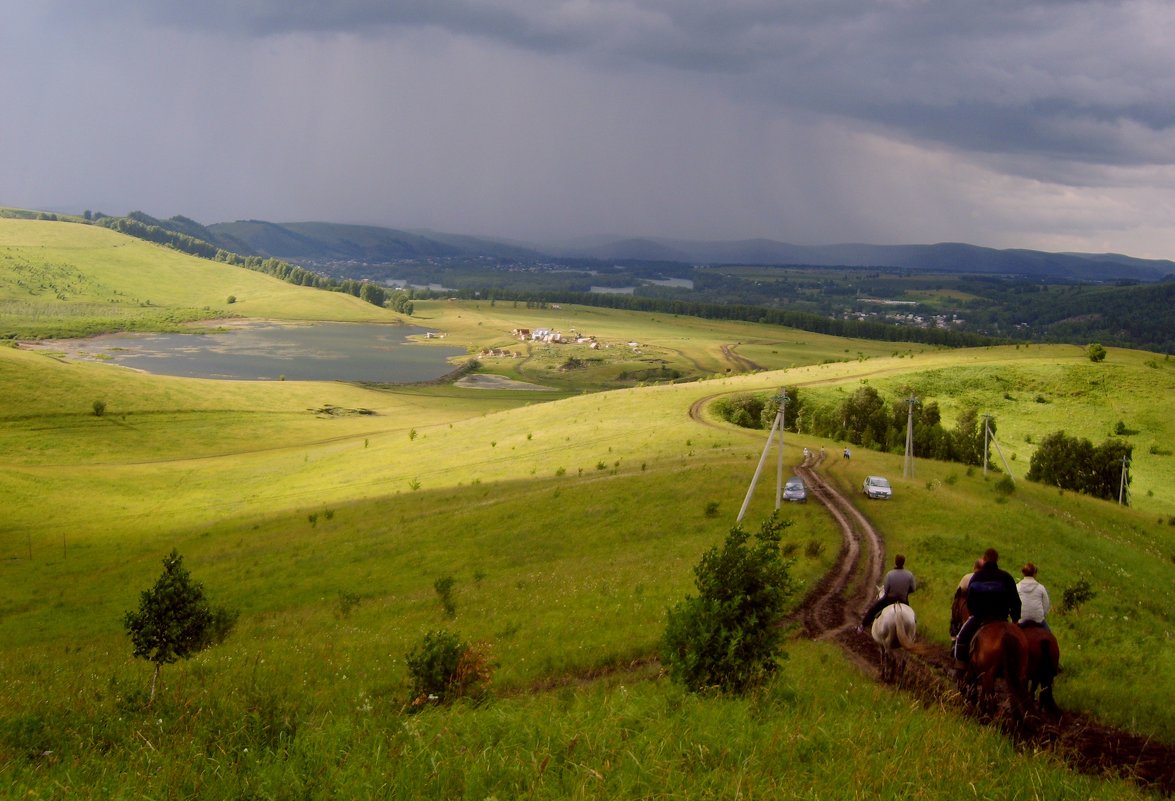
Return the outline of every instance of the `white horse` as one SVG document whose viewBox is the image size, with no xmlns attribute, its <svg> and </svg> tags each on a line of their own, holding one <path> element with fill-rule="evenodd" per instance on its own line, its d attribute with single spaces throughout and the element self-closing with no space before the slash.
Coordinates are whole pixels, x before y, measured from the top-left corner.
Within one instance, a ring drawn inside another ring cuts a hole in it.
<svg viewBox="0 0 1175 801">
<path fill-rule="evenodd" d="M 905 671 L 907 652 L 915 649 L 916 619 L 913 609 L 909 605 L 902 603 L 894 603 L 883 608 L 874 621 L 871 628 L 872 637 L 879 647 L 881 658 L 881 679 L 887 682 L 900 680 Z"/>
</svg>

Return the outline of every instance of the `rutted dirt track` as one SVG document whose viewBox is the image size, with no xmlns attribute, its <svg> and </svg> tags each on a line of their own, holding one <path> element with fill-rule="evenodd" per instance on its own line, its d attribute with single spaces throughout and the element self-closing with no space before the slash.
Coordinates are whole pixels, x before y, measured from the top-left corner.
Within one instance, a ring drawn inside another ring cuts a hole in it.
<svg viewBox="0 0 1175 801">
<path fill-rule="evenodd" d="M 834 567 L 807 596 L 794 617 L 807 637 L 834 640 L 864 669 L 876 676 L 880 673 L 879 653 L 870 636 L 856 631 L 856 626 L 872 601 L 883 572 L 883 539 L 864 515 L 820 474 L 819 468 L 824 454 L 815 454 L 794 470 L 807 484 L 810 495 L 826 507 L 842 531 L 842 544 Z M 1109 727 L 1076 713 L 1064 712 L 1059 720 L 1043 720 L 1028 727 L 1014 727 L 1005 715 L 996 719 L 1019 741 L 1031 747 L 1053 749 L 1074 767 L 1084 772 L 1123 777 L 1163 794 L 1175 794 L 1175 748 Z M 946 648 L 923 642 L 919 653 L 910 657 L 901 688 L 925 703 L 958 708 L 961 714 L 967 711 L 951 677 L 953 662 Z M 1057 681 L 1062 704 L 1064 673 Z M 700 403 L 690 413 L 700 418 Z"/>
</svg>

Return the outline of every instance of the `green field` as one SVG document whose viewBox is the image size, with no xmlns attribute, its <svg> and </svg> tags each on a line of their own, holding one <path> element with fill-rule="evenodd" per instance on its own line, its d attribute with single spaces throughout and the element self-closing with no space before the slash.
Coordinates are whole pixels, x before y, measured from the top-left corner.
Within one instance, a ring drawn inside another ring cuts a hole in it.
<svg viewBox="0 0 1175 801">
<path fill-rule="evenodd" d="M 464 389 L 447 385 L 387 388 L 320 382 L 231 382 L 158 377 L 21 348 L 0 348 L 0 498 L 0 797 L 513 798 L 912 797 L 1135 798 L 1139 791 L 1127 783 L 1075 774 L 1053 753 L 1025 751 L 949 709 L 923 708 L 901 693 L 876 686 L 831 645 L 794 641 L 778 678 L 753 699 L 696 698 L 667 682 L 654 661 L 667 607 L 691 591 L 692 568 L 732 525 L 763 445 L 764 434 L 690 416 L 691 406 L 728 392 L 772 392 L 783 384 L 833 396 L 869 382 L 891 398 L 911 384 L 950 414 L 970 402 L 994 413 L 1018 483 L 1007 496 L 977 469 L 919 460 L 914 479 L 901 479 L 901 455 L 855 451 L 851 462 L 834 459 L 824 473 L 850 493 L 869 472 L 889 475 L 897 497 L 863 506 L 923 585 L 914 600 L 923 637 L 945 644 L 949 598 L 959 577 L 984 547 L 998 547 L 1008 568 L 1032 559 L 1058 605 L 1063 590 L 1084 578 L 1097 595 L 1078 610 L 1051 618 L 1063 650 L 1059 705 L 1170 742 L 1175 726 L 1175 660 L 1168 594 L 1175 575 L 1175 495 L 1173 366 L 1155 355 L 1115 350 L 1098 366 L 1072 347 L 894 351 L 893 344 L 836 340 L 786 329 L 566 307 L 558 310 L 435 301 L 420 304 L 414 319 L 471 351 L 507 346 L 513 328 L 549 326 L 598 337 L 603 362 L 560 372 L 569 351 L 539 352 L 479 369 L 558 388 L 554 393 Z M 30 338 L 51 330 L 84 333 L 108 318 L 72 303 L 123 305 L 138 326 L 173 326 L 179 310 L 285 319 L 400 319 L 350 297 L 300 288 L 79 225 L 0 220 L 0 293 L 5 328 Z M 121 622 L 174 546 L 214 600 L 241 610 L 240 623 L 227 643 L 163 670 L 158 701 L 145 705 L 151 666 L 134 660 Z M 1100 441 L 1120 418 L 1136 433 L 1134 506 L 1126 508 L 1021 481 L 1035 438 L 1059 428 Z M 497 672 L 490 702 L 407 715 L 404 656 L 427 630 L 446 627 L 491 649 Z M 785 508 L 800 586 L 810 588 L 835 557 L 840 535 L 817 503 Z M 618 374 L 657 358 L 701 381 L 623 385 Z M 27 289 L 51 264 L 72 281 L 64 299 Z M 432 585 L 441 576 L 455 579 L 456 618 L 447 621 Z M 804 445 L 838 452 L 842 444 L 788 435 L 785 459 L 796 464 Z M 773 506 L 767 480 L 753 500 L 747 521 L 761 520 Z M 742 374 L 729 349 L 765 370 Z M 375 415 L 322 415 L 326 404 Z"/>
</svg>

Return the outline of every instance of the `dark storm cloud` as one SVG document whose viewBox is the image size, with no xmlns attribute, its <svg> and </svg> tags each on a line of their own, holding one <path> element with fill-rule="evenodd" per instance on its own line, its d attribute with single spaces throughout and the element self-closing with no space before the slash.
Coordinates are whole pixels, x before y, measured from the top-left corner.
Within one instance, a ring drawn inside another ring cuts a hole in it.
<svg viewBox="0 0 1175 801">
<path fill-rule="evenodd" d="M 812 0 L 804 2 L 753 0 L 602 0 L 415 0 L 408 2 L 365 0 L 290 3 L 282 0 L 224 0 L 187 4 L 160 1 L 123 3 L 122 14 L 140 15 L 153 24 L 212 30 L 239 37 L 266 37 L 293 33 L 375 35 L 400 28 L 431 28 L 532 50 L 559 52 L 620 67 L 647 64 L 697 74 L 713 74 L 750 99 L 792 109 L 837 115 L 923 141 L 989 154 L 1039 154 L 1053 160 L 1120 165 L 1175 164 L 1175 60 L 1169 47 L 1175 24 L 1169 5 L 1148 2 L 916 0 Z"/>
<path fill-rule="evenodd" d="M 0 151 L 1 203 L 56 209 L 181 213 L 207 222 L 246 217 L 364 222 L 536 239 L 619 233 L 697 238 L 769 237 L 807 243 L 940 241 L 1173 256 L 1175 204 L 1175 4 L 1062 0 L 725 0 L 202 0 L 110 0 L 102 4 L 43 0 L 9 5 L 0 32 L 0 103 L 9 112 Z"/>
</svg>

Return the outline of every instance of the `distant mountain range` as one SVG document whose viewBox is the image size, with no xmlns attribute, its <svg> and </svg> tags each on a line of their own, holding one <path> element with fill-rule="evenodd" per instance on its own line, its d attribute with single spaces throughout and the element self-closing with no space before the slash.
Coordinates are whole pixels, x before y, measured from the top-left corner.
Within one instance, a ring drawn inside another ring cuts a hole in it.
<svg viewBox="0 0 1175 801">
<path fill-rule="evenodd" d="M 556 246 L 539 246 L 481 237 L 320 222 L 276 223 L 254 220 L 203 225 L 182 216 L 160 221 L 136 211 L 133 218 L 209 242 L 221 248 L 245 255 L 270 256 L 295 262 L 353 260 L 372 264 L 433 258 L 484 257 L 530 261 L 560 258 L 591 259 L 605 261 L 659 261 L 695 264 L 800 265 L 809 266 L 895 268 L 921 272 L 971 273 L 1027 276 L 1036 279 L 1093 282 L 1136 281 L 1151 282 L 1175 277 L 1175 261 L 1133 258 L 1122 254 L 1054 253 L 1022 249 L 1001 250 L 960 243 L 885 246 L 861 244 L 802 246 L 765 239 L 730 241 L 693 241 L 666 239 L 617 239 Z"/>
</svg>

